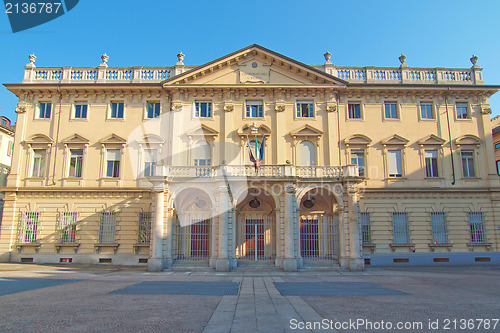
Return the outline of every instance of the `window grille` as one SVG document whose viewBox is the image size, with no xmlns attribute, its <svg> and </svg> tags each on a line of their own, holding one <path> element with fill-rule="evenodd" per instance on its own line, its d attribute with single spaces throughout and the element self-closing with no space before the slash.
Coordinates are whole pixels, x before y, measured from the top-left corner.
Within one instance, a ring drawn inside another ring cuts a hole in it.
<svg viewBox="0 0 500 333">
<path fill-rule="evenodd" d="M 366 212 L 362 212 L 364 213 L 360 213 L 360 220 L 362 235 L 362 244 L 372 244 L 371 234 L 370 219 L 370 214 Z"/>
<path fill-rule="evenodd" d="M 76 242 L 76 229 L 77 225 L 78 213 L 76 212 L 63 212 L 60 214 L 59 231 L 59 243 L 64 244 L 70 244 Z"/>
<path fill-rule="evenodd" d="M 480 243 L 484 243 L 487 241 L 486 236 L 486 229 L 484 223 L 483 217 L 481 212 L 472 212 L 468 214 L 469 216 L 470 231 L 471 239 L 471 243 L 475 244 Z"/>
<path fill-rule="evenodd" d="M 436 244 L 443 244 L 447 243 L 446 223 L 445 214 L 446 213 L 431 213 L 431 220 L 432 228 L 433 242 Z"/>
<path fill-rule="evenodd" d="M 99 244 L 114 244 L 115 242 L 116 215 L 116 212 L 100 212 L 100 217 L 99 240 Z"/>
<path fill-rule="evenodd" d="M 333 260 L 335 255 L 335 221 L 331 216 L 319 215 L 310 215 L 308 216 L 301 216 L 300 225 L 300 237 L 301 255 L 304 259 L 309 261 L 322 260 Z"/>
<path fill-rule="evenodd" d="M 191 215 L 185 217 L 190 223 L 186 226 L 181 226 L 178 218 L 177 217 L 175 223 L 173 226 L 173 256 L 174 260 L 199 261 L 204 261 L 210 259 L 211 239 L 211 218 L 206 218 L 203 214 L 199 216 Z"/>
<path fill-rule="evenodd" d="M 20 243 L 36 243 L 37 239 L 40 212 L 22 212 L 22 221 L 20 237 Z"/>
<path fill-rule="evenodd" d="M 407 213 L 393 213 L 394 238 L 394 243 L 397 244 L 408 244 L 410 243 L 409 239 L 408 220 Z"/>
<path fill-rule="evenodd" d="M 138 237 L 138 244 L 150 244 L 151 229 L 152 213 L 150 212 L 140 212 L 139 215 Z"/>
</svg>

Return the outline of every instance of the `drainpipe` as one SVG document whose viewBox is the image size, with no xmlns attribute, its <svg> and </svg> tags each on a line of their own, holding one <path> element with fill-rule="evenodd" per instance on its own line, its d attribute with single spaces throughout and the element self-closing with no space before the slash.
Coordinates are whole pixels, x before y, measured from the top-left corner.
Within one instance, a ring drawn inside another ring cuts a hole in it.
<svg viewBox="0 0 500 333">
<path fill-rule="evenodd" d="M 455 174 L 454 159 L 452 145 L 451 133 L 449 116 L 448 105 L 448 93 L 445 93 L 445 101 L 447 120 L 448 131 L 450 146 L 450 151 L 452 170 L 452 177 L 453 179 L 451 185 L 455 185 L 456 178 Z M 448 92 L 450 91 L 450 87 L 448 87 Z"/>
</svg>

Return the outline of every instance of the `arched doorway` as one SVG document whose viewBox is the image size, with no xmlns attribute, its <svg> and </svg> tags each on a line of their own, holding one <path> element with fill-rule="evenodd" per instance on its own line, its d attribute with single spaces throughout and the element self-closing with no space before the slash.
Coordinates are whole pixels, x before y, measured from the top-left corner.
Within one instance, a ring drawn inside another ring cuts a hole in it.
<svg viewBox="0 0 500 333">
<path fill-rule="evenodd" d="M 207 261 L 211 258 L 212 246 L 212 203 L 209 196 L 201 189 L 184 189 L 176 198 L 175 215 L 172 232 L 172 256 L 174 261 Z"/>
<path fill-rule="evenodd" d="M 240 201 L 237 206 L 236 255 L 237 260 L 242 261 L 273 261 L 276 257 L 276 244 L 275 240 L 276 236 L 275 215 L 275 201 L 269 193 L 260 188 L 250 188 L 245 198 Z"/>
<path fill-rule="evenodd" d="M 313 188 L 305 193 L 300 200 L 300 254 L 304 262 L 311 261 L 330 261 L 337 260 L 339 253 L 339 207 L 334 195 L 329 191 L 323 188 Z"/>
</svg>

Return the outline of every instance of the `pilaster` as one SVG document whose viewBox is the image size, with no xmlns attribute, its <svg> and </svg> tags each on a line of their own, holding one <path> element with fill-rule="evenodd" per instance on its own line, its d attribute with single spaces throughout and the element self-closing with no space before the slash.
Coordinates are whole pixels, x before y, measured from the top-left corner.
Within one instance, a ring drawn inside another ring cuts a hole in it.
<svg viewBox="0 0 500 333">
<path fill-rule="evenodd" d="M 164 187 L 159 185 L 154 188 L 154 203 L 153 218 L 151 232 L 151 236 L 150 257 L 148 260 L 148 271 L 153 272 L 158 272 L 162 271 L 163 267 L 162 257 L 163 243 L 164 211 L 165 213 L 164 202 L 165 198 Z"/>
<path fill-rule="evenodd" d="M 296 218 L 295 214 L 296 206 L 295 188 L 292 183 L 285 184 L 284 199 L 284 229 L 285 233 L 284 246 L 284 251 L 283 270 L 292 272 L 297 271 L 298 267 L 297 260 L 295 256 L 295 248 L 294 229 L 296 222 Z"/>
<path fill-rule="evenodd" d="M 219 238 L 218 257 L 216 261 L 216 271 L 227 272 L 230 270 L 229 260 L 228 253 L 228 245 L 229 239 L 228 235 L 229 229 L 229 204 L 230 206 L 229 188 L 225 185 L 221 185 L 219 188 L 219 203 L 220 207 L 219 224 Z"/>
</svg>

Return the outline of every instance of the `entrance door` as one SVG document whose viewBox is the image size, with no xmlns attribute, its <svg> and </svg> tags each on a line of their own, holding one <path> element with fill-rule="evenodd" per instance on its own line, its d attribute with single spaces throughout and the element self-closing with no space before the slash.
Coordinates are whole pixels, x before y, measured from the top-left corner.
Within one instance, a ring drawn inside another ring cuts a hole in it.
<svg viewBox="0 0 500 333">
<path fill-rule="evenodd" d="M 209 256 L 209 244 L 210 228 L 210 224 L 209 220 L 201 220 L 201 221 L 191 225 L 191 257 L 208 258 Z"/>
<path fill-rule="evenodd" d="M 246 232 L 245 239 L 245 256 L 250 259 L 253 257 L 255 261 L 263 259 L 264 255 L 264 219 L 246 219 L 245 228 Z"/>
<path fill-rule="evenodd" d="M 253 215 L 240 215 L 238 219 L 238 231 L 236 253 L 238 260 L 253 261 L 271 260 L 275 259 L 276 253 L 276 247 L 274 239 L 275 231 L 275 227 L 271 216 Z"/>
</svg>

